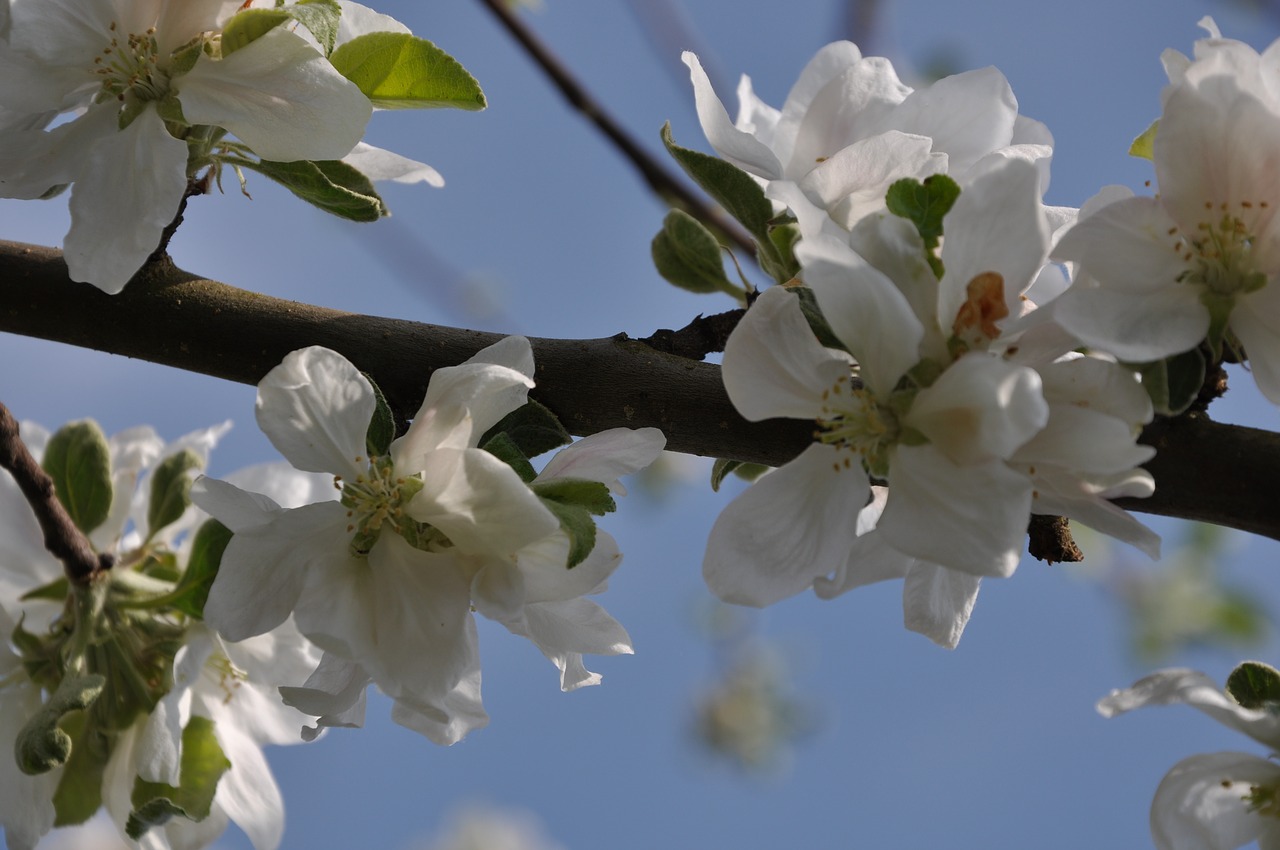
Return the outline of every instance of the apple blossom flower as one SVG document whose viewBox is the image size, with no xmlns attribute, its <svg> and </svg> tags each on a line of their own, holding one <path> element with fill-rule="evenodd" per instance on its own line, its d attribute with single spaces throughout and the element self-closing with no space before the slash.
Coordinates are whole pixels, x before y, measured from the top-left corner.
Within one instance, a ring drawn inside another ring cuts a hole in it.
<svg viewBox="0 0 1280 850">
<path fill-rule="evenodd" d="M 531 638 L 560 669 L 565 689 L 599 681 L 582 666 L 581 654 L 629 652 L 625 630 L 583 595 L 598 591 L 621 558 L 611 538 L 601 532 L 584 561 L 566 570 L 569 541 L 558 519 L 510 466 L 476 445 L 482 434 L 526 400 L 534 365 L 526 339 L 510 336 L 460 365 L 435 371 L 423 403 L 406 434 L 391 443 L 387 456 L 367 458 L 366 432 L 376 404 L 369 382 L 338 353 L 316 347 L 296 351 L 264 378 L 259 387 L 258 421 L 278 449 L 299 469 L 333 473 L 343 499 L 286 510 L 269 499 L 208 478 L 196 483 L 195 500 L 234 530 L 206 607 L 206 617 L 225 637 L 237 639 L 269 629 L 292 613 L 302 631 L 326 652 L 322 664 L 306 682 L 283 689 L 288 702 L 321 718 L 316 727 L 361 724 L 366 686 L 372 682 L 396 701 L 392 718 L 440 743 L 452 743 L 487 720 L 480 702 L 480 667 L 472 608 Z M 552 460 L 535 485 L 563 478 L 620 487 L 615 479 L 652 461 L 665 442 L 655 429 L 601 433 L 569 447 Z"/>
<path fill-rule="evenodd" d="M 214 134 L 228 131 L 264 159 L 277 161 L 341 159 L 360 141 L 372 109 L 367 98 L 302 37 L 280 26 L 233 52 L 221 54 L 217 35 L 241 5 L 233 0 L 52 0 L 5 0 L 10 20 L 6 37 L 0 40 L 0 111 L 14 117 L 0 134 L 0 197 L 32 199 L 72 183 L 72 225 L 64 244 L 70 275 L 112 293 L 118 293 L 159 244 L 162 231 L 175 216 L 191 175 L 191 145 L 207 144 Z M 47 131 L 48 122 L 59 113 L 72 113 L 74 119 Z"/>
<path fill-rule="evenodd" d="M 100 734 L 109 741 L 101 788 L 102 801 L 123 835 L 135 807 L 132 795 L 136 778 L 178 787 L 185 732 L 195 717 L 210 721 L 209 733 L 231 765 L 219 778 L 208 816 L 199 821 L 176 817 L 141 834 L 138 844 L 147 850 L 181 847 L 199 848 L 213 842 L 233 821 L 247 833 L 257 850 L 275 850 L 283 830 L 283 803 L 261 750 L 263 744 L 296 744 L 296 728 L 308 718 L 279 701 L 277 684 L 304 679 L 317 665 L 320 653 L 290 623 L 240 643 L 224 642 L 196 619 L 157 604 L 176 589 L 175 584 L 134 569 L 170 559 L 181 572 L 191 555 L 193 533 L 203 518 L 194 508 L 164 514 L 163 528 L 148 528 L 154 480 L 165 461 L 187 454 L 202 466 L 230 422 L 165 443 L 148 427 L 129 428 L 107 440 L 113 496 L 108 516 L 89 536 L 96 549 L 116 554 L 105 604 L 114 614 L 97 628 L 117 630 L 118 646 L 144 647 L 161 637 L 173 643 L 151 662 L 122 655 L 119 663 L 163 671 L 156 681 L 172 680 L 120 731 Z M 43 704 L 42 694 L 54 684 L 44 672 L 47 659 L 32 649 L 64 630 L 49 631 L 64 614 L 64 604 L 27 592 L 52 586 L 62 577 L 62 565 L 42 547 L 42 532 L 10 476 L 0 474 L 0 518 L 4 523 L 0 579 L 0 629 L 9 637 L 20 622 L 27 642 L 6 644 L 0 652 L 0 743 L 12 755 L 20 732 Z M 29 848 L 54 825 L 55 793 L 70 766 L 28 776 L 11 756 L 0 760 L 0 820 L 11 848 Z M 108 667 L 101 709 L 110 719 L 115 706 L 131 702 L 112 690 L 140 674 Z M 44 454 L 50 434 L 32 423 L 22 424 L 23 441 L 37 458 Z M 272 490 L 278 493 L 307 486 L 292 470 L 274 470 Z"/>
<path fill-rule="evenodd" d="M 1104 499 L 1150 491 L 1150 475 L 1134 468 L 1153 452 L 1133 443 L 1142 423 L 1151 419 L 1150 405 L 1131 372 L 1104 361 L 1056 362 L 1075 342 L 1059 333 L 1041 331 L 1015 340 L 1003 336 L 1002 320 L 1023 310 L 1021 295 L 1041 273 L 1050 240 L 1033 166 L 1011 158 L 986 165 L 947 213 L 937 272 L 916 230 L 902 218 L 871 214 L 842 239 L 822 226 L 808 232 L 796 249 L 803 276 L 842 350 L 826 348 L 816 338 L 795 297 L 777 286 L 761 295 L 728 340 L 723 375 L 731 401 L 750 420 L 785 417 L 815 420 L 814 444 L 782 468 L 762 478 L 724 510 L 712 531 L 703 572 L 712 589 L 725 600 L 763 606 L 812 586 L 824 598 L 873 581 L 903 577 L 907 625 L 952 648 L 968 620 L 981 576 L 1009 576 L 1017 566 L 1030 513 L 1063 512 L 1153 551 L 1155 536 Z M 804 232 L 807 199 L 796 197 Z M 871 489 L 871 479 L 887 483 L 887 494 Z M 1114 403 L 1094 398 L 1117 391 Z"/>
<path fill-rule="evenodd" d="M 1160 782 L 1153 800 L 1150 817 L 1152 836 L 1158 850 L 1230 850 L 1256 841 L 1263 850 L 1280 846 L 1280 766 L 1273 757 L 1280 748 L 1280 718 L 1269 705 L 1246 708 L 1217 686 L 1207 675 L 1190 669 L 1174 668 L 1152 673 L 1127 689 L 1114 691 L 1097 703 L 1098 712 L 1109 718 L 1147 705 L 1188 704 L 1271 749 L 1273 759 L 1236 751 L 1196 755 L 1179 761 Z"/>
<path fill-rule="evenodd" d="M 708 141 L 721 157 L 765 183 L 769 197 L 787 204 L 779 186 L 792 186 L 829 215 L 836 225 L 848 231 L 864 216 L 883 209 L 886 190 L 895 180 L 947 173 L 963 185 L 981 164 L 993 158 L 1018 157 L 1038 164 L 1042 194 L 1047 188 L 1052 139 L 1045 125 L 1018 114 L 1017 102 L 1005 77 L 993 67 L 950 76 L 915 91 L 900 81 L 888 59 L 864 56 L 851 42 L 836 42 L 823 47 L 805 67 L 780 110 L 763 103 L 754 93 L 749 77 L 743 75 L 738 89 L 739 113 L 732 122 L 695 55 L 687 51 L 682 58 L 690 70 L 699 118 Z"/>
<path fill-rule="evenodd" d="M 1261 55 L 1243 43 L 1221 38 L 1211 20 L 1205 20 L 1212 37 L 1197 42 L 1194 62 L 1170 50 L 1164 58 L 1171 82 L 1162 95 L 1163 108 L 1152 150 L 1157 184 L 1156 197 L 1124 197 L 1087 215 L 1059 242 L 1054 256 L 1079 264 L 1076 283 L 1053 304 L 1053 318 L 1086 343 L 1126 361 L 1149 362 L 1192 349 L 1206 339 L 1215 354 L 1225 345 L 1246 356 L 1258 386 L 1267 399 L 1280 404 L 1280 258 L 1280 197 L 1275 176 L 1280 172 L 1280 101 L 1273 68 L 1280 41 Z"/>
</svg>

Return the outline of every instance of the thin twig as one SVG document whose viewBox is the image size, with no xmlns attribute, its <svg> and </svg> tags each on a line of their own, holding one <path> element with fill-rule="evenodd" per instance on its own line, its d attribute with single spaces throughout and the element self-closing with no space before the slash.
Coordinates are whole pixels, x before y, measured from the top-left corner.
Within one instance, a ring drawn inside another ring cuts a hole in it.
<svg viewBox="0 0 1280 850">
<path fill-rule="evenodd" d="M 511 35 L 516 39 L 569 103 L 602 132 L 635 167 L 652 190 L 665 201 L 690 214 L 735 243 L 743 252 L 754 258 L 757 252 L 756 244 L 739 225 L 694 192 L 667 167 L 633 139 L 583 87 L 569 70 L 507 6 L 502 0 L 481 0 Z"/>
<path fill-rule="evenodd" d="M 74 583 L 84 585 L 91 583 L 98 575 L 112 566 L 112 557 L 108 554 L 100 555 L 94 551 L 89 541 L 75 524 L 57 497 L 53 481 L 31 454 L 21 439 L 19 425 L 8 409 L 0 402 L 0 466 L 9 471 L 32 508 L 43 532 L 45 548 L 62 562 L 68 579 Z"/>
</svg>

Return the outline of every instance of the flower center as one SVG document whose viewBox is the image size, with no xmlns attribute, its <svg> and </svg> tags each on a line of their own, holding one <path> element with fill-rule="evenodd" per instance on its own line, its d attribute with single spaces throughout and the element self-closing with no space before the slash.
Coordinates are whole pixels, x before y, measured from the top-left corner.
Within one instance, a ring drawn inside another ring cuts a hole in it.
<svg viewBox="0 0 1280 850">
<path fill-rule="evenodd" d="M 113 98 L 123 101 L 131 91 L 141 101 L 159 100 L 168 90 L 169 80 L 167 74 L 158 68 L 159 52 L 154 26 L 141 34 L 120 35 L 116 22 L 110 24 L 111 42 L 93 61 L 92 73 L 101 79 L 101 89 L 97 98 L 98 102 Z"/>
<path fill-rule="evenodd" d="M 815 440 L 857 453 L 868 472 L 880 478 L 888 474 L 889 452 L 901 437 L 902 429 L 896 412 L 876 399 L 868 389 L 852 387 L 849 376 L 841 376 L 829 390 L 824 391 L 822 411 L 816 421 Z M 847 469 L 851 460 L 846 457 L 843 464 Z"/>
<path fill-rule="evenodd" d="M 340 476 L 335 476 L 335 486 L 341 490 L 341 504 L 346 507 L 349 520 L 348 531 L 354 532 L 351 546 L 354 555 L 366 555 L 385 524 L 398 534 L 408 534 L 416 530 L 416 523 L 403 510 L 412 497 L 421 489 L 422 483 L 419 479 L 396 476 L 392 460 L 388 455 L 371 459 L 368 475 L 359 475 L 354 481 L 343 482 Z"/>
<path fill-rule="evenodd" d="M 1198 224 L 1194 234 L 1181 237 L 1176 248 L 1189 267 L 1180 277 L 1180 281 L 1202 286 L 1209 295 L 1228 298 L 1260 289 L 1266 284 L 1267 276 L 1255 269 L 1253 255 L 1254 235 L 1241 217 L 1231 214 L 1224 203 L 1220 209 L 1222 216 L 1216 221 L 1203 221 Z M 1242 215 L 1255 206 L 1252 202 L 1241 202 Z M 1206 201 L 1206 209 L 1213 210 L 1213 205 Z M 1266 202 L 1258 205 L 1265 208 Z"/>
<path fill-rule="evenodd" d="M 1249 789 L 1241 798 L 1250 812 L 1261 816 L 1280 819 L 1280 785 L 1250 785 L 1245 786 Z M 1222 787 L 1231 787 L 1231 780 L 1223 780 Z"/>
</svg>

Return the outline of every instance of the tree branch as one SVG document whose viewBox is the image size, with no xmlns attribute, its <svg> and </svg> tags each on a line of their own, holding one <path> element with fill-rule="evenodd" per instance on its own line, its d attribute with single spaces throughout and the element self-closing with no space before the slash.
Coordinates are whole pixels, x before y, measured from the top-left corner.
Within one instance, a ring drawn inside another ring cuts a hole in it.
<svg viewBox="0 0 1280 850">
<path fill-rule="evenodd" d="M 86 536 L 79 530 L 57 497 L 53 481 L 30 453 L 20 437 L 18 422 L 4 405 L 0 403 L 0 467 L 8 470 L 31 507 L 42 530 L 46 549 L 63 563 L 66 576 L 72 582 L 83 585 L 90 583 L 100 574 L 112 566 L 113 558 L 108 554 L 100 555 L 94 551 Z"/>
<path fill-rule="evenodd" d="M 627 132 L 586 90 L 573 75 L 503 0 L 480 0 L 541 69 L 564 98 L 605 136 L 639 172 L 650 189 L 667 203 L 688 213 L 737 246 L 748 256 L 756 258 L 757 250 L 754 241 L 739 225 L 692 190 L 666 166 L 635 141 Z"/>
<path fill-rule="evenodd" d="M 332 348 L 375 377 L 398 416 L 414 415 L 434 369 L 459 363 L 501 335 L 349 313 L 253 294 L 184 272 L 166 261 L 148 267 L 118 296 L 69 281 L 60 251 L 0 240 L 0 330 L 129 356 L 252 385 L 291 351 L 314 343 Z M 780 466 L 810 443 L 813 424 L 790 419 L 747 423 L 734 409 L 721 383 L 719 367 L 661 352 L 621 334 L 611 338 L 582 340 L 531 339 L 537 365 L 535 397 L 557 414 L 572 434 L 585 435 L 610 428 L 655 426 L 665 431 L 672 451 Z M 1142 439 L 1160 451 L 1147 466 L 1158 483 L 1153 498 L 1118 500 L 1127 509 L 1213 523 L 1280 539 L 1280 436 L 1266 431 L 1212 422 L 1203 412 L 1149 425 Z"/>
</svg>

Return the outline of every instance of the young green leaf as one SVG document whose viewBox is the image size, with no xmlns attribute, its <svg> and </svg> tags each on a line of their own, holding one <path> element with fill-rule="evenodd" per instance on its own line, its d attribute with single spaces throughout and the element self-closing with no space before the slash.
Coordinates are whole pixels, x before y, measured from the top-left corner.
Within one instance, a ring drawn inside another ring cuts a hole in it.
<svg viewBox="0 0 1280 850">
<path fill-rule="evenodd" d="M 1254 709 L 1273 708 L 1280 707 L 1280 670 L 1261 662 L 1247 661 L 1238 665 L 1229 676 L 1226 683 L 1226 691 L 1235 701 L 1245 708 Z"/>
<path fill-rule="evenodd" d="M 943 234 L 943 219 L 960 195 L 960 186 L 951 178 L 942 174 L 935 174 L 921 181 L 913 178 L 903 178 L 893 183 L 886 193 L 886 205 L 891 213 L 907 219 L 915 225 L 924 243 L 927 257 L 937 276 L 941 279 L 943 271 L 941 261 L 935 254 Z"/>
<path fill-rule="evenodd" d="M 361 372 L 372 388 L 375 396 L 375 409 L 366 433 L 366 450 L 371 457 L 387 455 L 395 435 L 396 427 L 394 417 L 385 396 L 370 374 Z"/>
<path fill-rule="evenodd" d="M 358 86 L 375 106 L 387 109 L 452 107 L 467 110 L 480 110 L 486 107 L 485 97 L 477 81 L 458 61 L 427 40 L 403 33 L 379 32 L 359 36 L 339 46 L 329 57 L 336 70 Z"/>
<path fill-rule="evenodd" d="M 190 493 L 193 480 L 192 472 L 200 470 L 203 465 L 200 456 L 190 449 L 185 449 L 164 459 L 156 469 L 152 476 L 148 509 L 148 540 L 161 529 L 178 520 L 191 504 Z"/>
<path fill-rule="evenodd" d="M 295 20 L 309 30 L 323 49 L 326 56 L 333 52 L 341 13 L 340 5 L 334 0 L 299 0 L 294 4 L 267 9 L 263 8 L 244 9 L 232 17 L 223 29 L 221 40 L 223 58 L 248 45 L 279 25 Z"/>
<path fill-rule="evenodd" d="M 742 290 L 729 281 L 724 271 L 721 247 L 714 236 L 696 219 L 680 210 L 673 209 L 666 216 L 662 230 L 652 239 L 651 256 L 660 275 L 675 286 L 697 293 L 726 292 L 738 298 Z"/>
<path fill-rule="evenodd" d="M 63 720 L 62 727 L 74 742 L 70 756 L 65 765 L 53 797 L 55 827 L 73 826 L 87 822 L 102 806 L 103 778 L 115 744 L 116 737 L 100 730 L 87 713 L 75 713 Z"/>
<path fill-rule="evenodd" d="M 769 469 L 769 467 L 758 464 L 722 458 L 716 460 L 713 465 L 711 477 L 712 490 L 718 492 L 723 481 L 730 473 L 748 481 L 753 481 Z"/>
<path fill-rule="evenodd" d="M 553 501 L 561 504 L 578 506 L 596 515 L 602 515 L 616 510 L 616 504 L 605 484 L 591 480 L 568 478 L 559 478 L 531 485 L 535 493 L 545 501 Z"/>
<path fill-rule="evenodd" d="M 135 842 L 152 827 L 162 825 L 175 816 L 198 822 L 209 816 L 218 781 L 231 766 L 215 736 L 213 720 L 193 715 L 182 733 L 182 748 L 179 772 L 179 787 L 136 779 L 131 798 L 133 808 L 126 825 L 126 832 Z"/>
<path fill-rule="evenodd" d="M 510 435 L 505 432 L 499 432 L 481 444 L 480 448 L 490 453 L 514 469 L 524 482 L 529 483 L 536 477 L 537 473 L 527 457 L 516 444 Z"/>
<path fill-rule="evenodd" d="M 283 163 L 265 160 L 257 161 L 236 157 L 227 157 L 223 159 L 228 164 L 254 171 L 276 181 L 302 199 L 334 215 L 354 221 L 373 222 L 388 214 L 387 208 L 367 177 L 355 168 L 340 161 L 299 161 Z"/>
<path fill-rule="evenodd" d="M 580 506 L 562 503 L 544 498 L 543 503 L 558 519 L 562 530 L 568 538 L 570 545 L 565 567 L 571 569 L 579 564 L 589 556 L 594 547 L 596 538 L 596 525 L 589 512 Z"/>
<path fill-rule="evenodd" d="M 14 752 L 19 768 L 28 775 L 42 774 L 66 763 L 72 752 L 72 737 L 58 725 L 67 714 L 85 709 L 94 703 L 103 690 L 105 679 L 100 673 L 82 676 L 65 676 L 56 691 L 26 723 L 15 739 Z"/>
<path fill-rule="evenodd" d="M 90 419 L 65 425 L 50 438 L 44 454 L 42 467 L 52 477 L 58 498 L 77 527 L 87 534 L 103 523 L 108 516 L 112 502 L 113 492 L 111 473 L 110 452 L 106 438 L 98 424 Z"/>
<path fill-rule="evenodd" d="M 173 592 L 172 606 L 195 618 L 202 619 L 204 605 L 219 568 L 222 556 L 232 536 L 232 532 L 218 521 L 211 519 L 203 523 L 195 534 L 186 570 Z"/>
<path fill-rule="evenodd" d="M 1159 123 L 1158 118 L 1140 135 L 1134 139 L 1128 151 L 1131 156 L 1152 160 L 1154 150 L 1153 146 Z"/>
<path fill-rule="evenodd" d="M 497 435 L 505 432 L 528 460 L 571 442 L 572 438 L 555 414 L 539 402 L 529 398 L 526 404 L 508 414 L 485 433 L 478 442 L 482 447 Z"/>
</svg>

